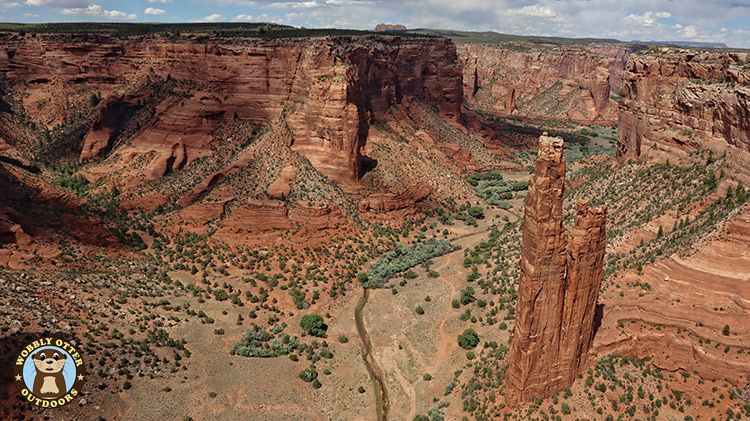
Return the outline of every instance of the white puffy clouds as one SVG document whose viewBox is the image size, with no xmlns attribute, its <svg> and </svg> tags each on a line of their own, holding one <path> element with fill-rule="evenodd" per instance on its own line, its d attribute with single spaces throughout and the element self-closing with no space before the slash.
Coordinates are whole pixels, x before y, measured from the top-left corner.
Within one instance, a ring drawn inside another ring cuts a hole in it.
<svg viewBox="0 0 750 421">
<path fill-rule="evenodd" d="M 68 8 L 63 8 L 61 13 L 65 15 L 86 16 L 96 17 L 115 20 L 133 20 L 139 17 L 135 14 L 117 10 L 106 10 L 97 4 L 91 4 L 86 7 Z"/>
<path fill-rule="evenodd" d="M 550 18 L 556 16 L 556 13 L 552 8 L 548 6 L 532 5 L 528 5 L 517 9 L 507 9 L 505 13 L 512 15 L 519 15 L 533 17 L 537 17 Z"/>
<path fill-rule="evenodd" d="M 419 27 L 481 31 L 489 30 L 524 35 L 613 38 L 625 40 L 685 40 L 726 42 L 730 45 L 750 47 L 750 39 L 740 37 L 733 29 L 750 30 L 750 1 L 736 0 L 541 0 L 427 0 L 415 1 L 393 0 L 252 0 L 256 8 L 273 15 L 274 9 L 289 9 L 306 12 L 293 15 L 289 13 L 277 13 L 278 18 L 285 23 L 310 27 L 346 26 L 368 30 L 380 22 L 402 23 L 411 28 Z M 222 0 L 234 3 L 248 0 Z M 744 23 L 730 22 L 744 18 Z"/>
<path fill-rule="evenodd" d="M 30 8 L 47 8 L 59 13 L 93 16 L 109 19 L 134 19 L 135 6 L 146 16 L 153 16 L 164 8 L 158 5 L 171 3 L 170 17 L 186 21 L 218 22 L 223 21 L 272 21 L 296 26 L 370 29 L 380 22 L 402 23 L 411 28 L 432 28 L 477 31 L 493 31 L 523 35 L 612 38 L 624 40 L 671 40 L 722 41 L 732 46 L 750 47 L 750 38 L 743 31 L 750 31 L 750 0 L 143 0 L 126 2 L 114 0 L 0 0 L 0 11 L 20 16 L 24 12 L 38 12 Z M 13 9 L 8 4 L 22 5 Z"/>
<path fill-rule="evenodd" d="M 88 6 L 89 2 L 85 0 L 25 0 L 24 4 L 28 6 L 46 7 L 59 8 L 84 8 Z"/>
<path fill-rule="evenodd" d="M 53 9 L 64 15 L 73 16 L 85 16 L 104 19 L 117 20 L 134 20 L 138 18 L 137 14 L 114 9 L 106 9 L 99 4 L 93 3 L 88 0 L 24 0 L 22 5 L 30 7 L 42 9 Z M 37 16 L 35 13 L 27 12 L 22 16 L 31 15 Z"/>
<path fill-rule="evenodd" d="M 6 9 L 10 9 L 15 8 L 21 6 L 21 3 L 17 2 L 12 2 L 14 1 L 9 2 L 5 1 L 7 2 L 0 2 L 0 10 Z"/>
<path fill-rule="evenodd" d="M 146 15 L 158 16 L 166 13 L 166 10 L 158 8 L 149 7 L 145 9 L 143 13 Z"/>
<path fill-rule="evenodd" d="M 253 22 L 257 20 L 251 15 L 243 14 L 239 14 L 232 19 L 233 22 Z"/>
<path fill-rule="evenodd" d="M 679 23 L 672 26 L 677 31 L 676 33 L 679 38 L 690 40 L 693 39 L 699 39 L 701 35 L 699 29 L 695 26 L 691 25 L 685 26 Z M 719 30 L 723 33 L 727 32 Z"/>
<path fill-rule="evenodd" d="M 641 15 L 631 14 L 625 17 L 625 20 L 630 23 L 635 25 L 639 25 L 648 27 L 652 27 L 657 24 L 659 19 L 666 19 L 672 16 L 670 12 L 659 12 L 647 11 Z"/>
<path fill-rule="evenodd" d="M 321 6 L 321 4 L 314 0 L 310 1 L 294 1 L 274 2 L 267 5 L 272 8 L 287 9 L 310 9 L 317 8 Z"/>
<path fill-rule="evenodd" d="M 214 14 L 208 15 L 194 21 L 194 22 L 207 23 L 218 22 L 222 22 L 226 21 L 226 19 L 223 15 L 215 13 Z"/>
</svg>

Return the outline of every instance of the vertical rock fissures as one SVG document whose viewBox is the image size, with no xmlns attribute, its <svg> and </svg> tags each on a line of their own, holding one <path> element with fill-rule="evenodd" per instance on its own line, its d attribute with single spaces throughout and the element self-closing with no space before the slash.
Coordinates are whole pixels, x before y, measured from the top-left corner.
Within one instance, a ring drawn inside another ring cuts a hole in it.
<svg viewBox="0 0 750 421">
<path fill-rule="evenodd" d="M 750 157 L 750 52 L 705 51 L 665 48 L 656 50 L 646 50 L 629 57 L 623 77 L 619 111 L 617 157 L 622 164 L 632 159 L 658 161 L 681 159 L 704 161 L 702 155 L 693 152 L 709 149 L 717 156 L 726 155 L 732 166 L 746 174 Z"/>
<path fill-rule="evenodd" d="M 212 149 L 212 134 L 225 120 L 238 119 L 269 125 L 282 118 L 293 133 L 292 149 L 305 156 L 315 168 L 331 179 L 344 184 L 355 182 L 360 177 L 362 152 L 372 122 L 386 119 L 389 108 L 410 101 L 422 101 L 435 108 L 442 116 L 455 121 L 460 120 L 462 103 L 462 74 L 454 43 L 448 39 L 381 35 L 272 39 L 210 37 L 204 40 L 145 36 L 124 38 L 109 35 L 41 34 L 32 38 L 3 32 L 0 36 L 0 70 L 12 84 L 20 89 L 25 112 L 38 123 L 53 127 L 72 115 L 78 105 L 95 94 L 103 99 L 98 117 L 83 142 L 80 159 L 84 161 L 100 156 L 107 150 L 111 135 L 117 132 L 126 108 L 150 98 L 150 91 L 134 92 L 133 86 L 149 86 L 169 80 L 182 81 L 185 96 L 181 101 L 167 102 L 156 108 L 156 121 L 131 139 L 136 154 L 156 154 L 158 161 L 164 161 L 178 143 L 185 147 L 187 165 Z M 161 170 L 163 163 L 155 161 L 151 165 Z"/>
<path fill-rule="evenodd" d="M 587 352 L 592 342 L 597 299 L 601 282 L 605 243 L 606 207 L 591 208 L 585 203 L 578 203 L 576 224 L 569 245 L 563 222 L 563 200 L 565 169 L 562 139 L 543 135 L 540 139 L 536 171 L 531 183 L 525 205 L 522 241 L 521 269 L 516 306 L 516 322 L 510 347 L 508 366 L 506 373 L 506 402 L 510 405 L 536 397 L 546 397 L 571 384 L 579 370 L 585 365 Z"/>
<path fill-rule="evenodd" d="M 573 383 L 577 374 L 582 371 L 586 362 L 586 356 L 593 340 L 595 328 L 597 299 L 603 278 L 603 269 L 606 244 L 606 207 L 589 207 L 586 202 L 578 202 L 577 208 L 576 222 L 569 245 L 566 280 L 565 299 L 563 310 L 560 355 L 561 380 L 564 387 Z"/>
</svg>

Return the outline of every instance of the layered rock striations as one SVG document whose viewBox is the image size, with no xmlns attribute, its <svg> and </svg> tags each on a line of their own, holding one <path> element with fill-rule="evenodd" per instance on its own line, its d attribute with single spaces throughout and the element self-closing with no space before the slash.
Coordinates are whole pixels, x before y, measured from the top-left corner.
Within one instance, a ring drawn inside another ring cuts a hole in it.
<svg viewBox="0 0 750 421">
<path fill-rule="evenodd" d="M 570 241 L 563 225 L 563 197 L 565 177 L 565 163 L 563 159 L 563 139 L 544 136 L 540 138 L 536 170 L 525 203 L 522 241 L 521 268 L 516 307 L 516 322 L 511 342 L 506 377 L 506 402 L 511 405 L 537 397 L 547 397 L 572 384 L 579 371 L 584 367 L 593 336 L 597 300 L 602 279 L 605 244 L 606 207 L 591 208 L 584 202 L 578 204 L 576 221 Z"/>
<path fill-rule="evenodd" d="M 155 109 L 155 122 L 135 135 L 131 143 L 136 155 L 156 154 L 149 176 L 157 177 L 173 168 L 163 163 L 175 160 L 175 151 L 185 150 L 184 163 L 188 164 L 216 145 L 210 145 L 211 135 L 225 120 L 239 118 L 267 125 L 283 116 L 294 134 L 292 147 L 306 156 L 315 167 L 332 179 L 345 182 L 357 179 L 360 174 L 361 148 L 366 141 L 370 123 L 382 117 L 389 107 L 407 100 L 422 100 L 449 118 L 457 119 L 461 113 L 462 95 L 461 71 L 454 44 L 447 39 L 386 36 L 304 38 L 277 40 L 221 38 L 171 40 L 165 37 L 139 37 L 121 38 L 103 35 L 44 35 L 26 36 L 3 34 L 0 52 L 0 67 L 11 83 L 20 90 L 26 112 L 37 121 L 53 126 L 72 114 L 77 105 L 97 94 L 103 98 L 96 121 L 85 138 L 80 158 L 89 160 L 107 150 L 109 139 L 118 129 L 111 115 L 132 105 L 131 89 L 146 77 L 189 82 L 191 89 L 181 100 L 166 101 Z"/>
<path fill-rule="evenodd" d="M 631 55 L 627 63 L 619 109 L 618 157 L 621 162 L 639 158 L 660 160 L 666 157 L 686 157 L 693 152 L 708 149 L 720 154 L 726 153 L 738 168 L 747 167 L 750 150 L 750 53 L 704 52 L 693 50 L 663 48 L 656 50 L 650 50 Z"/>
<path fill-rule="evenodd" d="M 419 202 L 427 198 L 433 190 L 428 183 L 423 182 L 407 188 L 403 191 L 396 194 L 392 193 L 382 193 L 372 194 L 360 201 L 359 206 L 360 212 L 372 211 L 373 212 L 388 212 L 401 209 L 414 207 Z"/>
<path fill-rule="evenodd" d="M 478 110 L 499 114 L 542 119 L 571 120 L 586 124 L 596 123 L 613 126 L 617 120 L 617 95 L 626 59 L 632 48 L 624 44 L 549 45 L 510 42 L 506 44 L 464 44 L 459 47 L 459 55 L 464 65 L 464 93 L 466 104 Z"/>
</svg>

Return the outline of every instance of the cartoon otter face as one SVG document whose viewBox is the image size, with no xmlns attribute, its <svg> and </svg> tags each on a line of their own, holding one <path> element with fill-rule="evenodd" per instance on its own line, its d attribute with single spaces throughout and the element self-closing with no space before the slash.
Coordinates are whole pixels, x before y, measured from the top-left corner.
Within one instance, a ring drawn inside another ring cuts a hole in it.
<svg viewBox="0 0 750 421">
<path fill-rule="evenodd" d="M 34 364 L 38 372 L 45 374 L 52 374 L 61 372 L 65 364 L 67 356 L 63 353 L 57 351 L 53 349 L 46 349 L 39 352 L 32 356 Z"/>
</svg>

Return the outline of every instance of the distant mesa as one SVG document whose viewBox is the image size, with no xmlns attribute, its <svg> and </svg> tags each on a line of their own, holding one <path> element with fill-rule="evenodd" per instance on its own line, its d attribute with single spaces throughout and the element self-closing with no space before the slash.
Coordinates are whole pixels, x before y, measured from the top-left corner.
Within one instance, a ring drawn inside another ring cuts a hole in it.
<svg viewBox="0 0 750 421">
<path fill-rule="evenodd" d="M 383 23 L 376 25 L 376 26 L 374 30 L 378 32 L 399 31 L 406 31 L 407 29 L 406 25 L 400 24 L 388 24 Z"/>
</svg>

